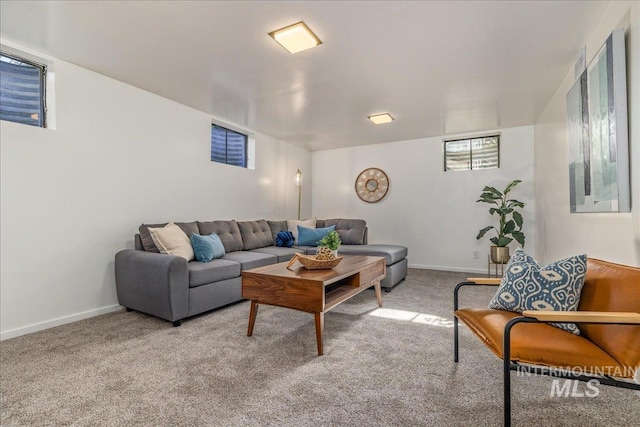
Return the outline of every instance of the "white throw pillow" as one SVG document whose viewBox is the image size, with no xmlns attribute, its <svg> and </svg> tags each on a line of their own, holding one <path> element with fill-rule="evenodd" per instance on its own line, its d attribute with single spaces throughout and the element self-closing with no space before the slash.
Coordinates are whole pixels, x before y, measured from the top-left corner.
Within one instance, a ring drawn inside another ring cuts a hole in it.
<svg viewBox="0 0 640 427">
<path fill-rule="evenodd" d="M 189 261 L 194 259 L 194 252 L 189 237 L 177 225 L 172 222 L 161 228 L 149 228 L 149 230 L 151 237 L 161 253 L 173 255 L 182 257 Z"/>
<path fill-rule="evenodd" d="M 287 225 L 288 229 L 294 236 L 296 246 L 298 243 L 298 230 L 297 226 L 299 225 L 307 228 L 311 228 L 316 229 L 316 220 L 314 217 L 313 219 L 303 220 L 287 220 Z"/>
</svg>

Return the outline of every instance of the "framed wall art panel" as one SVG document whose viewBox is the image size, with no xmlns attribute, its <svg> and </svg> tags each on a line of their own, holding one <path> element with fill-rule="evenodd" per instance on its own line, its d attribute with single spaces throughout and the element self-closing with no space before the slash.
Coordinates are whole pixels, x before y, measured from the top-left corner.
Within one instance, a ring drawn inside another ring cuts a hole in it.
<svg viewBox="0 0 640 427">
<path fill-rule="evenodd" d="M 609 37 L 567 95 L 567 121 L 569 142 L 570 196 L 570 209 L 571 213 L 594 212 L 631 212 L 630 190 L 628 125 L 627 120 L 627 91 L 624 29 L 617 29 Z"/>
</svg>

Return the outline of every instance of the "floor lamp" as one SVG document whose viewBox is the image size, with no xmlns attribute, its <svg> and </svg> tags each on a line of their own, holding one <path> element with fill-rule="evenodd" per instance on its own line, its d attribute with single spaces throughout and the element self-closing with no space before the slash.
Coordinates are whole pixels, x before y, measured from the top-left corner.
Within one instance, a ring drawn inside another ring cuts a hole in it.
<svg viewBox="0 0 640 427">
<path fill-rule="evenodd" d="M 302 172 L 298 169 L 296 173 L 296 184 L 298 188 L 298 220 L 300 220 L 301 206 L 301 194 L 302 184 L 301 180 L 302 176 Z"/>
</svg>

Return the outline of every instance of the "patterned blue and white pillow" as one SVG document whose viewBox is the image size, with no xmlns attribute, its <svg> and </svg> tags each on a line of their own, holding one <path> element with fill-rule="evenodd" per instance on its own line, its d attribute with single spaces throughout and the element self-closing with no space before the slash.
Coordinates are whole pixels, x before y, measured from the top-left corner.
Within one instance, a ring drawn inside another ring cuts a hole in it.
<svg viewBox="0 0 640 427">
<path fill-rule="evenodd" d="M 575 311 L 578 307 L 587 267 L 587 256 L 582 254 L 551 263 L 543 267 L 521 249 L 517 249 L 505 267 L 505 271 L 498 290 L 489 304 L 489 308 L 521 313 L 525 310 Z M 578 335 L 581 333 L 575 323 L 551 323 L 555 326 Z"/>
</svg>

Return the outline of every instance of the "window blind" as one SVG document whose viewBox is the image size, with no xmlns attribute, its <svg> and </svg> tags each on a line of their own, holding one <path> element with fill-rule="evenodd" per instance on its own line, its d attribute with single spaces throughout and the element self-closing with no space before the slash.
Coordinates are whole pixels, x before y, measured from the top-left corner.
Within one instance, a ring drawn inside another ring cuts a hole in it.
<svg viewBox="0 0 640 427">
<path fill-rule="evenodd" d="M 44 127 L 45 122 L 44 112 L 44 67 L 33 65 L 2 54 L 0 58 L 0 119 L 35 126 Z"/>
<path fill-rule="evenodd" d="M 247 168 L 247 136 L 242 134 L 213 124 L 211 138 L 211 161 L 219 162 Z"/>
<path fill-rule="evenodd" d="M 445 171 L 473 170 L 478 169 L 490 169 L 499 167 L 499 135 L 485 137 L 445 141 Z"/>
</svg>

